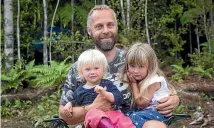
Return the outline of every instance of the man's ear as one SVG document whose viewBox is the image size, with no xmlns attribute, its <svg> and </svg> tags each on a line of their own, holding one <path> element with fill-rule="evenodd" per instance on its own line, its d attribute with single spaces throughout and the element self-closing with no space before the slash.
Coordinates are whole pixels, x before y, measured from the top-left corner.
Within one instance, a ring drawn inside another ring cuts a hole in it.
<svg viewBox="0 0 214 128">
<path fill-rule="evenodd" d="M 88 28 L 88 35 L 91 36 L 91 29 Z"/>
</svg>

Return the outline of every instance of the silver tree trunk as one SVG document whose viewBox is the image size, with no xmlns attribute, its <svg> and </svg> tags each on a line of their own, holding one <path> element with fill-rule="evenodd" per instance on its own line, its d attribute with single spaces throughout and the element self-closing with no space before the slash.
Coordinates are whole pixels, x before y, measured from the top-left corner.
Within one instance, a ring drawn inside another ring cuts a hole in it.
<svg viewBox="0 0 214 128">
<path fill-rule="evenodd" d="M 211 43 L 210 38 L 210 37 L 208 33 L 209 30 L 208 29 L 207 23 L 206 16 L 205 4 L 203 0 L 202 1 L 203 4 L 202 5 L 203 9 L 202 7 L 203 11 L 202 9 L 203 13 L 203 19 L 204 31 L 206 38 L 208 42 L 208 48 L 210 54 L 211 52 L 211 46 L 210 41 Z"/>
<path fill-rule="evenodd" d="M 46 0 L 43 0 L 43 8 L 44 12 L 43 17 L 44 15 L 44 29 L 43 34 L 44 38 L 43 43 L 43 62 L 44 64 L 48 64 L 48 57 L 47 52 L 48 54 L 47 49 L 47 27 L 48 29 L 47 24 L 47 9 Z"/>
<path fill-rule="evenodd" d="M 106 4 L 105 3 L 105 0 L 102 0 L 102 5 Z"/>
<path fill-rule="evenodd" d="M 197 40 L 197 47 L 199 55 L 200 53 L 200 41 L 199 36 L 198 25 L 196 25 L 196 31 L 195 29 L 196 33 L 197 38 L 196 36 Z"/>
<path fill-rule="evenodd" d="M 5 48 L 4 52 L 6 57 L 6 61 L 5 65 L 8 70 L 13 66 L 14 56 L 14 37 L 13 20 L 13 0 L 4 0 L 4 32 L 5 30 L 4 39 L 4 48 Z"/>
<path fill-rule="evenodd" d="M 52 19 L 50 32 L 50 36 L 49 49 L 49 60 L 52 61 L 51 47 L 52 43 L 51 40 L 52 42 L 52 31 L 55 17 L 57 9 L 59 4 L 59 0 L 57 2 L 57 3 L 54 13 Z"/>
<path fill-rule="evenodd" d="M 129 34 L 130 24 L 130 0 L 127 0 L 127 17 L 126 22 L 127 20 L 126 24 L 127 22 L 127 34 Z"/>
<path fill-rule="evenodd" d="M 213 42 L 214 38 L 214 13 L 213 15 L 214 11 L 214 2 L 210 8 L 210 14 L 211 28 L 211 39 Z M 211 53 L 213 50 L 214 49 L 211 49 Z M 211 46 L 211 48 L 212 48 L 212 47 Z"/>
<path fill-rule="evenodd" d="M 20 15 L 20 0 L 16 1 L 18 2 L 17 7 L 17 12 L 18 10 L 17 17 L 17 34 L 16 32 L 17 38 L 17 48 L 18 56 L 18 60 L 21 60 L 20 45 L 20 29 L 19 25 Z"/>
<path fill-rule="evenodd" d="M 71 6 L 72 10 L 71 15 L 71 21 L 72 19 L 71 23 L 71 27 L 72 39 L 72 43 L 74 39 L 74 0 L 71 0 Z"/>
<path fill-rule="evenodd" d="M 149 29 L 148 25 L 147 12 L 147 10 L 148 0 L 145 0 L 145 24 L 146 28 L 147 42 L 150 46 L 151 45 L 150 40 L 149 32 L 148 27 Z"/>
<path fill-rule="evenodd" d="M 123 0 L 120 0 L 120 4 L 121 10 L 122 20 L 124 27 L 124 33 L 126 36 L 126 21 L 124 11 Z"/>
<path fill-rule="evenodd" d="M 189 37 L 190 49 L 190 53 L 192 54 L 193 53 L 192 42 L 192 29 L 191 31 L 192 28 L 190 23 L 189 26 Z"/>
</svg>

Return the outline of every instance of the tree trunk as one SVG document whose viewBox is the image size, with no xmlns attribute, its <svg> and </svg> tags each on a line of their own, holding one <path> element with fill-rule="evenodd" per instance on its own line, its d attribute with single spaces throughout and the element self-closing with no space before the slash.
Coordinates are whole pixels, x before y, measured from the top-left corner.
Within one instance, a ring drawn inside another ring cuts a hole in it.
<svg viewBox="0 0 214 128">
<path fill-rule="evenodd" d="M 71 39 L 72 37 L 71 41 L 74 42 L 74 0 L 71 0 L 71 6 L 72 10 L 71 15 L 71 21 L 72 19 L 71 24 L 71 32 L 72 36 Z M 72 55 L 72 62 L 75 62 L 75 57 L 74 56 L 76 55 Z"/>
<path fill-rule="evenodd" d="M 199 35 L 198 26 L 196 24 L 196 31 L 197 43 L 198 53 L 200 56 L 200 42 Z"/>
<path fill-rule="evenodd" d="M 202 2 L 203 10 L 203 19 L 204 31 L 206 38 L 208 42 L 208 48 L 210 54 L 211 52 L 211 47 L 210 38 L 208 34 L 208 31 L 206 19 L 206 15 L 205 4 L 203 0 L 202 0 L 203 4 Z"/>
<path fill-rule="evenodd" d="M 0 50 L 2 56 L 2 52 L 1 51 L 2 51 L 1 46 L 2 48 L 2 41 L 1 43 L 2 39 L 0 34 Z M 0 19 L 2 19 L 2 14 L 0 12 Z M 1 30 L 2 30 L 1 26 L 2 27 L 0 22 L 0 31 Z M 1 65 L 2 63 L 2 59 L 0 59 Z M 1 11 L 2 7 L 1 9 L 2 6 L 0 6 L 0 9 Z M 0 0 L 0 4 L 1 5 L 2 1 L 1 3 L 1 0 Z M 1 82 L 0 80 L 0 85 L 2 85 Z M 0 72 L 0 74 L 1 74 L 1 73 Z"/>
<path fill-rule="evenodd" d="M 150 40 L 149 32 L 148 28 L 148 24 L 147 13 L 147 8 L 148 0 L 145 0 L 145 24 L 146 28 L 147 42 L 150 46 L 151 45 Z"/>
<path fill-rule="evenodd" d="M 47 53 L 48 55 L 47 48 L 47 28 L 48 30 L 47 23 L 47 9 L 46 0 L 43 0 L 43 5 L 44 15 L 43 13 L 44 19 L 44 29 L 43 34 L 44 38 L 43 43 L 43 64 L 48 64 L 48 57 Z"/>
<path fill-rule="evenodd" d="M 12 68 L 14 59 L 14 37 L 13 20 L 13 0 L 4 0 L 4 32 L 5 30 L 4 39 L 4 49 L 5 47 L 4 52 L 6 57 L 6 61 L 5 65 L 8 71 Z"/>
<path fill-rule="evenodd" d="M 191 55 L 193 51 L 192 48 L 192 35 L 191 24 L 189 22 L 189 41 L 190 49 L 190 53 Z"/>
<path fill-rule="evenodd" d="M 127 37 L 129 35 L 130 23 L 130 0 L 127 0 L 127 19 L 126 17 L 127 25 Z"/>
<path fill-rule="evenodd" d="M 74 39 L 74 0 L 71 0 L 71 6 L 72 10 L 71 15 L 71 29 L 72 39 L 72 43 Z"/>
<path fill-rule="evenodd" d="M 214 40 L 214 14 L 213 16 L 214 8 L 214 4 L 212 4 L 210 8 L 210 14 L 211 28 L 211 36 L 212 34 L 211 39 L 213 42 Z M 214 49 L 211 49 L 211 53 L 213 50 Z M 212 48 L 212 47 L 211 46 L 211 48 Z"/>
<path fill-rule="evenodd" d="M 123 0 L 120 0 L 121 13 L 122 17 L 123 27 L 124 25 L 123 29 L 124 28 L 123 30 L 125 35 L 127 35 L 126 30 L 127 29 L 126 26 L 126 21 L 124 11 Z"/>
<path fill-rule="evenodd" d="M 20 45 L 20 29 L 19 25 L 20 15 L 20 0 L 17 1 L 18 3 L 17 7 L 18 5 L 17 10 L 18 11 L 17 18 L 17 44 L 18 48 L 17 46 L 18 56 L 18 60 L 21 60 Z"/>
<path fill-rule="evenodd" d="M 102 0 L 102 5 L 105 5 L 105 0 Z"/>
<path fill-rule="evenodd" d="M 32 99 L 31 100 L 33 99 L 40 98 L 45 95 L 47 94 L 51 94 L 52 93 L 58 89 L 57 87 L 53 87 L 49 88 L 36 90 L 31 90 L 24 93 L 22 92 L 23 93 L 11 94 L 1 95 L 1 99 L 2 101 L 6 100 L 6 99 L 10 101 L 18 99 L 23 100 L 28 100 Z"/>
<path fill-rule="evenodd" d="M 49 61 L 52 61 L 51 50 L 52 41 L 51 43 L 52 40 L 52 31 L 55 17 L 57 9 L 59 4 L 59 0 L 57 2 L 57 3 L 54 13 L 52 19 L 50 33 L 50 37 L 49 50 Z"/>
</svg>

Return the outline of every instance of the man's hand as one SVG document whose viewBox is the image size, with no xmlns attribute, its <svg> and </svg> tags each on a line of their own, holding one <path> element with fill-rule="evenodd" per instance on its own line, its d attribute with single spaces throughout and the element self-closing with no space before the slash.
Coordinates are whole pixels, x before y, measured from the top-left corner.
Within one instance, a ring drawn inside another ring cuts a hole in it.
<svg viewBox="0 0 214 128">
<path fill-rule="evenodd" d="M 94 101 L 91 105 L 95 106 L 92 108 L 98 108 L 104 111 L 107 111 L 112 110 L 112 103 L 110 102 L 106 99 L 104 98 L 106 97 L 104 97 L 100 94 L 99 93 Z"/>
<path fill-rule="evenodd" d="M 63 113 L 68 117 L 72 117 L 72 105 L 69 101 L 64 107 L 63 109 Z"/>
<path fill-rule="evenodd" d="M 168 117 L 172 115 L 172 113 L 176 108 L 179 104 L 179 99 L 177 95 L 172 96 L 166 97 L 158 101 L 159 103 L 156 107 L 157 110 L 166 117 Z"/>
</svg>

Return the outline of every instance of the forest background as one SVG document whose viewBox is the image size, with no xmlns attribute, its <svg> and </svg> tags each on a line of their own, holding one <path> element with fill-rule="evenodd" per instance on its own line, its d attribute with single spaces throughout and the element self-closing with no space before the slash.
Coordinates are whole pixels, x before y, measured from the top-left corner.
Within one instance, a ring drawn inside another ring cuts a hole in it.
<svg viewBox="0 0 214 128">
<path fill-rule="evenodd" d="M 87 33 L 86 24 L 88 11 L 97 4 L 106 4 L 113 8 L 117 15 L 119 30 L 119 39 L 117 46 L 121 48 L 126 48 L 134 41 L 138 40 L 149 43 L 155 50 L 160 61 L 161 68 L 164 70 L 169 80 L 178 90 L 178 94 L 185 97 L 197 99 L 199 104 L 190 105 L 182 103 L 175 112 L 179 113 L 186 112 L 191 109 L 196 111 L 196 106 L 200 105 L 203 109 L 205 103 L 213 103 L 214 79 L 214 2 L 211 0 L 107 0 L 26 0 L 1 0 L 1 13 L 0 17 L 1 21 L 1 34 L 0 38 L 1 44 L 1 116 L 4 119 L 2 124 L 6 124 L 12 127 L 17 125 L 16 120 L 20 126 L 26 126 L 26 123 L 34 126 L 43 125 L 42 121 L 49 118 L 54 115 L 58 115 L 58 108 L 62 87 L 71 64 L 76 61 L 79 54 L 88 48 L 93 48 L 93 42 Z M 188 89 L 188 95 L 187 92 L 183 92 Z"/>
</svg>

